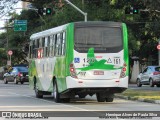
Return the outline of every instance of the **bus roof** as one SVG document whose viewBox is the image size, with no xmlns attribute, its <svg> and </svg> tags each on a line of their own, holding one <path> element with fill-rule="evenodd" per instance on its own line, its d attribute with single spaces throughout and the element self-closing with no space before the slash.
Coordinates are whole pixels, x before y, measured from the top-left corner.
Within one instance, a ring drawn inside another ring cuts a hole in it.
<svg viewBox="0 0 160 120">
<path fill-rule="evenodd" d="M 78 26 L 95 26 L 93 25 L 98 26 L 102 26 L 115 27 L 120 27 L 122 24 L 122 22 L 118 22 L 108 21 L 90 21 L 86 22 L 75 22 L 75 25 Z"/>
<path fill-rule="evenodd" d="M 68 24 L 64 24 L 66 25 L 63 25 L 53 28 L 43 31 L 36 33 L 31 35 L 30 40 L 36 39 L 50 35 L 53 33 L 57 33 L 61 31 L 65 30 L 65 29 Z"/>
</svg>

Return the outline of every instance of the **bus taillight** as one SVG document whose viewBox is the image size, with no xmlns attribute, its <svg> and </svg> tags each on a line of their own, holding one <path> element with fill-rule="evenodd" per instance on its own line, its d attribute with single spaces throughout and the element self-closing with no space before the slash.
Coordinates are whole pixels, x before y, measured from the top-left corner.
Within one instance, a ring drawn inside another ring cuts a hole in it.
<svg viewBox="0 0 160 120">
<path fill-rule="evenodd" d="M 76 71 L 74 66 L 71 62 L 70 67 L 70 73 L 71 77 L 76 78 L 77 78 Z"/>
<path fill-rule="evenodd" d="M 126 69 L 127 66 L 124 62 L 123 67 L 121 71 L 120 78 L 122 78 L 126 77 L 126 75 L 127 67 Z"/>
<path fill-rule="evenodd" d="M 126 70 L 125 66 L 122 70 L 124 73 Z"/>
<path fill-rule="evenodd" d="M 74 68 L 70 68 L 70 72 L 74 72 L 75 71 Z"/>
</svg>

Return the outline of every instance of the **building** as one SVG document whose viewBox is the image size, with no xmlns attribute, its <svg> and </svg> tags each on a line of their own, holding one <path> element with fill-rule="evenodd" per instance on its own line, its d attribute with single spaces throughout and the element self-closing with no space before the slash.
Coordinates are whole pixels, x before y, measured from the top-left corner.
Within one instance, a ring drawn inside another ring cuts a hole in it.
<svg viewBox="0 0 160 120">
<path fill-rule="evenodd" d="M 22 8 L 31 8 L 32 6 L 30 2 L 26 2 L 22 1 Z"/>
</svg>

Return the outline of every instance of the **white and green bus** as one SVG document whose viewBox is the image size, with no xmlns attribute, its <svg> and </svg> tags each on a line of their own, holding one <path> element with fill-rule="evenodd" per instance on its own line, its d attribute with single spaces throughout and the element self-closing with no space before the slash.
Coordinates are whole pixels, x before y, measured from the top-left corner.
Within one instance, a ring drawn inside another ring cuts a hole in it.
<svg viewBox="0 0 160 120">
<path fill-rule="evenodd" d="M 55 102 L 70 102 L 70 98 L 71 99 L 75 97 L 84 98 L 88 95 L 92 96 L 95 94 L 98 102 L 112 102 L 114 98 L 114 93 L 120 93 L 128 88 L 129 68 L 128 48 L 127 29 L 125 23 L 114 22 L 90 21 L 88 22 L 76 22 L 70 23 L 50 29 L 40 32 L 34 34 L 30 37 L 29 56 L 29 83 L 31 88 L 35 90 L 36 97 L 41 98 L 43 97 L 43 95 L 49 94 L 53 96 Z"/>
</svg>

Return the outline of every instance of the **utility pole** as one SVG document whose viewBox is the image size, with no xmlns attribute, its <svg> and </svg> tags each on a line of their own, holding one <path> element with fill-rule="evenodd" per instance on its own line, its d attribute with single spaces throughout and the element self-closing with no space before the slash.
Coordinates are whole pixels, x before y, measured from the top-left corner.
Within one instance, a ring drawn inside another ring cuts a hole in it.
<svg viewBox="0 0 160 120">
<path fill-rule="evenodd" d="M 158 64 L 160 67 L 160 48 L 157 47 L 158 51 Z M 158 39 L 158 43 L 160 46 L 160 39 Z"/>
<path fill-rule="evenodd" d="M 83 14 L 85 18 L 84 21 L 87 22 L 87 13 L 84 12 L 77 7 L 69 1 L 68 0 L 64 0 L 73 7 L 82 14 Z M 82 1 L 83 3 L 83 0 Z"/>
<path fill-rule="evenodd" d="M 8 19 L 6 19 L 7 27 L 6 31 L 7 35 L 6 37 L 7 43 L 6 49 L 7 47 L 6 51 L 7 55 L 7 65 L 11 65 L 11 55 L 8 55 L 9 47 L 9 43 L 8 30 L 9 27 L 8 26 L 9 22 Z"/>
<path fill-rule="evenodd" d="M 82 0 L 82 8 L 84 11 L 84 0 Z"/>
</svg>

